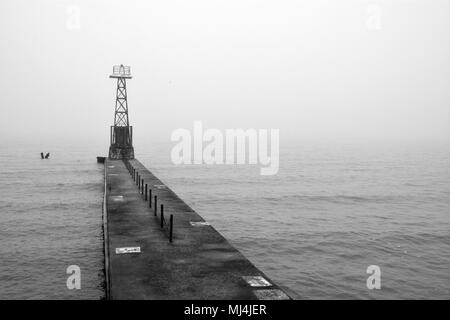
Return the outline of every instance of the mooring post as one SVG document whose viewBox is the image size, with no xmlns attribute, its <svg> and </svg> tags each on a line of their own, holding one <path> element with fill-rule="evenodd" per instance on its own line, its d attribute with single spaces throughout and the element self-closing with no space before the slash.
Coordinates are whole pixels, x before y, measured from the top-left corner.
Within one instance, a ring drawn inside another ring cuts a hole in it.
<svg viewBox="0 0 450 320">
<path fill-rule="evenodd" d="M 172 244 L 173 234 L 173 214 L 170 215 L 169 226 L 169 242 L 171 242 Z"/>
<path fill-rule="evenodd" d="M 155 194 L 154 199 L 154 214 L 156 217 L 157 213 L 157 197 Z"/>
<path fill-rule="evenodd" d="M 161 221 L 160 225 L 162 229 L 163 228 L 164 218 L 164 206 L 163 204 L 159 205 L 161 206 Z"/>
<path fill-rule="evenodd" d="M 152 208 L 152 189 L 150 189 L 149 192 L 149 208 Z"/>
<path fill-rule="evenodd" d="M 145 184 L 145 195 L 144 198 L 146 202 L 147 200 L 148 186 L 149 185 Z"/>
</svg>

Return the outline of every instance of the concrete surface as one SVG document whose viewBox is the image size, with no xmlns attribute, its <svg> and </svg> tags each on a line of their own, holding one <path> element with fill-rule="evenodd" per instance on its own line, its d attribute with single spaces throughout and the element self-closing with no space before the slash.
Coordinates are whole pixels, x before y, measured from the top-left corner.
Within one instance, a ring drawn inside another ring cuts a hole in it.
<svg viewBox="0 0 450 320">
<path fill-rule="evenodd" d="M 148 170 L 136 159 L 129 162 L 138 172 L 154 195 L 158 197 L 158 216 L 154 217 L 154 211 L 144 199 L 123 161 L 108 159 L 105 164 L 107 232 L 109 259 L 109 299 L 285 299 L 289 298 L 286 294 L 237 250 L 211 226 L 205 225 L 192 226 L 191 222 L 203 222 L 202 218 Z M 174 214 L 173 242 L 169 243 L 167 231 L 160 228 L 160 203 L 164 203 L 164 213 L 167 220 L 170 214 Z M 140 253 L 116 254 L 115 248 L 140 247 Z"/>
</svg>

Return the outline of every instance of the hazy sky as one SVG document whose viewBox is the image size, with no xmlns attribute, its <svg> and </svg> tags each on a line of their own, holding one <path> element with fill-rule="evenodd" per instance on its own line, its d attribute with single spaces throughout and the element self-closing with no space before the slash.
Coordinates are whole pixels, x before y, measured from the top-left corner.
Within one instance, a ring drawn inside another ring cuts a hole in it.
<svg viewBox="0 0 450 320">
<path fill-rule="evenodd" d="M 115 82 L 108 78 L 114 64 L 130 65 L 134 78 L 128 82 L 130 119 L 135 128 L 135 139 L 170 139 L 171 131 L 180 127 L 191 128 L 194 120 L 202 120 L 205 127 L 224 128 L 280 128 L 280 138 L 313 139 L 415 139 L 450 140 L 450 0 L 387 0 L 383 1 L 341 0 L 264 0 L 114 1 L 0 0 L 0 63 L 2 76 L 0 80 L 1 111 L 0 130 L 2 140 L 73 139 L 107 142 L 114 112 Z"/>
</svg>

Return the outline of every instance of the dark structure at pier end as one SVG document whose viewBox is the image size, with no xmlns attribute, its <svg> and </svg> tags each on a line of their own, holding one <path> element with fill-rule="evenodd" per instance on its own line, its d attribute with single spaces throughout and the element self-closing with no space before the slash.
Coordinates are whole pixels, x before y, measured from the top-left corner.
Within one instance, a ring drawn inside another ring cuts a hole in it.
<svg viewBox="0 0 450 320">
<path fill-rule="evenodd" d="M 109 159 L 113 159 L 117 160 L 124 159 L 134 159 L 133 136 L 133 128 L 129 124 L 127 98 L 126 79 L 131 79 L 130 66 L 118 65 L 113 67 L 113 73 L 109 76 L 112 78 L 117 79 L 117 85 L 115 109 L 114 124 L 110 129 L 110 138 Z"/>
</svg>

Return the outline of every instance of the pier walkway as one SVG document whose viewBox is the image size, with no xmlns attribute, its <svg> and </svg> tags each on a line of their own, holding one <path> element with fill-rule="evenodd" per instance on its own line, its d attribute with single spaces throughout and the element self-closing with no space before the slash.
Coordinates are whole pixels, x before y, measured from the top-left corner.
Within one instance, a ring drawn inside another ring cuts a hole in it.
<svg viewBox="0 0 450 320">
<path fill-rule="evenodd" d="M 211 226 L 204 222 L 202 218 L 137 160 L 130 160 L 128 168 L 123 161 L 106 159 L 105 166 L 105 255 L 107 275 L 107 298 L 113 299 L 290 299 L 284 292 L 260 271 Z M 146 188 L 138 188 L 129 170 L 134 169 L 152 194 L 152 208 L 141 191 Z M 169 216 L 173 214 L 173 241 L 169 242 L 169 233 L 166 227 L 161 229 L 160 204 L 164 204 L 164 217 L 169 223 Z M 154 210 L 154 195 L 157 195 L 157 216 Z M 123 249 L 132 247 L 136 249 Z"/>
</svg>

